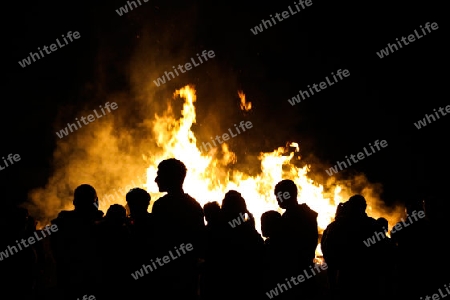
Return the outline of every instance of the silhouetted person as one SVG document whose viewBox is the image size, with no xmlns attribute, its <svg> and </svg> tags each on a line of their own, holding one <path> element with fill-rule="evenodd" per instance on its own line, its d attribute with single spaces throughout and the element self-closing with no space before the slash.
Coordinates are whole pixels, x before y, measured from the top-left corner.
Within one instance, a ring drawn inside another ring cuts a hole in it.
<svg viewBox="0 0 450 300">
<path fill-rule="evenodd" d="M 335 216 L 333 221 L 327 226 L 323 232 L 321 242 L 321 249 L 324 257 L 327 261 L 328 266 L 331 267 L 333 266 L 333 259 L 332 254 L 328 250 L 327 244 L 328 240 L 327 240 L 329 232 L 333 230 L 333 228 L 336 224 L 336 221 L 338 221 L 345 217 L 346 213 L 346 206 L 344 202 L 340 202 L 336 208 Z"/>
<path fill-rule="evenodd" d="M 332 226 L 328 226 L 327 232 L 326 251 L 327 255 L 333 259 L 328 262 L 336 269 L 338 274 L 336 282 L 337 288 L 337 294 L 332 295 L 336 299 L 360 299 L 364 294 L 364 298 L 371 299 L 377 299 L 377 293 L 373 293 L 377 280 L 377 272 L 376 264 L 377 260 L 380 256 L 376 246 L 372 245 L 367 246 L 365 242 L 370 238 L 374 238 L 375 232 L 377 232 L 376 220 L 368 216 L 365 212 L 367 206 L 365 198 L 360 195 L 354 195 L 344 204 L 345 212 L 344 216 L 334 221 Z M 372 290 L 372 293 L 366 292 Z"/>
<path fill-rule="evenodd" d="M 35 230 L 34 224 L 29 222 L 30 217 L 26 209 L 8 205 L 8 207 L 2 207 L 0 219 L 0 267 L 1 289 L 0 293 L 1 297 L 7 299 L 6 295 L 10 296 L 13 295 L 15 299 L 33 299 L 35 290 L 36 281 L 37 261 L 38 257 L 34 246 L 27 242 L 21 243 L 23 238 L 26 242 L 30 236 L 31 238 Z"/>
<path fill-rule="evenodd" d="M 375 221 L 376 231 L 385 235 L 371 247 L 375 247 L 377 254 L 377 263 L 375 264 L 378 280 L 373 291 L 378 293 L 378 298 L 387 300 L 396 298 L 395 295 L 395 274 L 397 262 L 397 253 L 395 243 L 387 236 L 389 224 L 387 219 L 380 217 Z"/>
<path fill-rule="evenodd" d="M 281 228 L 281 215 L 279 212 L 272 210 L 264 212 L 261 216 L 261 231 L 263 236 L 266 237 L 265 243 L 266 245 L 270 244 L 270 240 L 273 238 L 277 238 L 279 236 Z"/>
<path fill-rule="evenodd" d="M 199 268 L 198 270 L 199 259 L 203 256 L 204 250 L 205 227 L 203 210 L 199 203 L 193 198 L 184 192 L 183 185 L 187 170 L 183 163 L 176 159 L 172 158 L 162 161 L 158 166 L 157 176 L 155 181 L 158 185 L 160 192 L 167 192 L 167 194 L 156 201 L 153 206 L 152 211 L 157 223 L 158 233 L 158 252 L 160 256 L 169 255 L 169 251 L 173 251 L 182 245 L 192 245 L 193 249 L 162 266 L 158 270 L 162 276 L 163 281 L 160 286 L 162 289 L 164 299 L 169 298 L 196 299 L 198 294 Z"/>
<path fill-rule="evenodd" d="M 95 222 L 100 221 L 103 215 L 102 211 L 98 210 L 98 199 L 96 191 L 93 187 L 87 184 L 83 184 L 75 188 L 73 204 L 76 208 L 72 211 L 61 211 L 56 219 L 52 220 L 52 224 L 57 224 L 58 231 L 51 235 L 52 245 L 54 256 L 57 266 L 57 280 L 62 299 L 76 299 L 85 295 L 96 295 L 100 277 L 100 265 L 96 258 Z"/>
<path fill-rule="evenodd" d="M 133 188 L 126 195 L 126 199 L 130 214 L 127 221 L 130 226 L 134 247 L 134 257 L 136 257 L 138 262 L 147 259 L 151 258 L 149 252 L 152 251 L 155 243 L 155 221 L 153 215 L 147 211 L 150 204 L 151 198 L 150 194 L 142 188 Z M 155 255 L 156 253 L 151 254 Z"/>
<path fill-rule="evenodd" d="M 155 292 L 154 287 L 158 285 L 156 272 L 150 272 L 143 277 L 136 280 L 131 277 L 130 274 L 141 268 L 143 264 L 147 265 L 157 256 L 156 241 L 155 233 L 157 229 L 153 215 L 147 211 L 150 204 L 151 198 L 150 194 L 145 190 L 141 188 L 132 188 L 126 195 L 126 200 L 129 211 L 129 215 L 127 221 L 131 236 L 127 251 L 131 268 L 128 273 L 127 278 L 132 280 L 130 287 L 130 294 L 132 298 L 139 299 L 145 294 L 151 294 Z"/>
<path fill-rule="evenodd" d="M 130 295 L 128 289 L 131 281 L 129 264 L 130 254 L 129 248 L 130 240 L 130 232 L 126 222 L 126 209 L 122 206 L 118 204 L 112 204 L 109 208 L 104 218 L 96 224 L 97 246 L 97 258 L 99 262 L 101 275 L 100 279 L 98 295 L 93 295 L 100 299 L 123 299 Z"/>
<path fill-rule="evenodd" d="M 328 266 L 327 272 L 328 282 L 330 292 L 332 299 L 337 298 L 337 289 L 338 269 L 338 265 L 337 263 L 338 257 L 334 256 L 337 254 L 333 249 L 333 245 L 329 246 L 329 236 L 331 232 L 332 240 L 334 233 L 333 234 L 335 226 L 339 227 L 339 221 L 343 219 L 346 215 L 348 209 L 346 203 L 340 202 L 336 208 L 335 216 L 333 221 L 329 224 L 323 232 L 321 242 L 321 248 L 323 255 L 324 259 Z"/>
<path fill-rule="evenodd" d="M 346 212 L 346 208 L 345 203 L 342 202 L 338 204 L 335 215 L 335 219 L 338 219 L 344 216 L 345 216 Z"/>
<path fill-rule="evenodd" d="M 261 216 L 261 230 L 262 234 L 266 239 L 264 243 L 263 275 L 264 293 L 270 290 L 280 282 L 284 282 L 283 273 L 283 268 L 280 268 L 279 260 L 284 254 L 284 249 L 279 240 L 281 236 L 281 214 L 273 210 L 264 212 Z"/>
<path fill-rule="evenodd" d="M 306 204 L 298 204 L 297 200 L 298 192 L 296 184 L 291 180 L 283 180 L 275 185 L 274 194 L 280 207 L 286 211 L 282 215 L 281 221 L 282 242 L 285 252 L 284 256 L 279 259 L 284 268 L 285 278 L 289 278 L 302 274 L 303 270 L 309 270 L 309 267 L 314 265 L 315 251 L 317 247 L 319 237 L 317 219 L 318 214 L 314 211 Z M 301 284 L 295 286 L 284 293 L 286 298 L 293 297 L 297 297 L 300 295 L 308 299 L 312 297 L 315 291 L 315 279 L 309 279 Z"/>
<path fill-rule="evenodd" d="M 226 193 L 221 205 L 221 224 L 219 245 L 215 252 L 215 267 L 219 273 L 216 282 L 219 286 L 215 291 L 214 299 L 253 299 L 261 294 L 260 287 L 262 278 L 262 266 L 264 250 L 264 242 L 262 238 L 255 228 L 255 221 L 252 214 L 248 211 L 245 200 L 238 191 L 231 190 Z"/>
<path fill-rule="evenodd" d="M 206 222 L 207 222 L 207 227 L 213 226 L 217 225 L 220 221 L 221 208 L 217 201 L 213 201 L 215 202 L 209 202 L 205 204 L 203 208 Z"/>
<path fill-rule="evenodd" d="M 214 299 L 214 294 L 219 285 L 218 280 L 218 272 L 217 266 L 218 262 L 215 260 L 219 259 L 217 253 L 220 249 L 220 240 L 221 236 L 220 232 L 221 220 L 221 208 L 218 202 L 216 201 L 206 203 L 203 208 L 206 222 L 207 221 L 205 239 L 205 251 L 204 260 L 201 267 L 201 279 L 200 284 L 201 300 Z"/>
<path fill-rule="evenodd" d="M 427 231 L 428 241 L 426 249 L 427 258 L 423 257 L 423 259 L 427 261 L 429 268 L 426 269 L 428 282 L 427 287 L 427 294 L 431 294 L 438 289 L 443 287 L 445 283 L 450 287 L 450 245 L 448 242 L 448 238 L 450 230 L 450 223 L 449 219 L 450 209 L 450 199 L 448 191 L 440 191 L 441 187 L 437 187 L 437 190 L 425 198 L 424 205 L 428 226 Z"/>
<path fill-rule="evenodd" d="M 430 222 L 426 219 L 417 217 L 420 212 L 423 216 L 425 213 L 422 200 L 413 199 L 406 202 L 406 216 L 392 228 L 391 233 L 392 240 L 398 246 L 398 255 L 397 260 L 399 277 L 398 280 L 400 289 L 398 297 L 401 299 L 411 299 L 426 295 L 434 280 L 431 265 L 433 264 L 431 257 L 435 255 L 435 241 L 432 237 L 433 233 Z M 417 220 L 412 217 L 413 213 Z"/>
<path fill-rule="evenodd" d="M 435 195 L 431 195 L 425 198 L 424 206 L 427 219 L 430 225 L 429 229 L 431 234 L 430 235 L 434 242 L 430 245 L 435 256 L 436 251 L 441 254 L 439 260 L 441 264 L 433 264 L 434 271 L 437 276 L 435 283 L 434 281 L 435 286 L 446 282 L 450 283 L 450 259 L 449 255 L 450 251 L 450 246 L 445 237 L 449 235 L 450 229 L 449 215 L 450 213 L 450 200 L 449 193 L 445 191 L 436 191 Z M 446 271 L 442 272 L 437 271 L 442 270 L 442 269 Z"/>
</svg>

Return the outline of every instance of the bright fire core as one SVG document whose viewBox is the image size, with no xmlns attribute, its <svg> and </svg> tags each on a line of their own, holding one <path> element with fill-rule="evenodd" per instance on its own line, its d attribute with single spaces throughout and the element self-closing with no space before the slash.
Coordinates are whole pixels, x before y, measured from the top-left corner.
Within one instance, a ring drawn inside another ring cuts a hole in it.
<svg viewBox="0 0 450 300">
<path fill-rule="evenodd" d="M 260 232 L 260 217 L 265 211 L 272 210 L 283 212 L 279 207 L 273 191 L 276 184 L 283 179 L 292 179 L 298 187 L 298 203 L 305 203 L 318 214 L 318 225 L 320 234 L 333 219 L 337 205 L 358 192 L 367 199 L 367 214 L 373 218 L 386 217 L 391 228 L 404 213 L 403 207 L 387 208 L 380 199 L 380 185 L 370 183 L 362 173 L 346 180 L 338 180 L 338 176 L 326 176 L 308 164 L 300 164 L 300 145 L 294 141 L 288 141 L 284 147 L 279 147 L 271 152 L 262 152 L 258 154 L 259 166 L 242 162 L 255 161 L 254 153 L 243 157 L 238 157 L 226 142 L 216 145 L 207 152 L 202 152 L 197 146 L 197 138 L 191 128 L 196 122 L 196 92 L 192 86 L 186 86 L 174 92 L 175 101 L 184 101 L 180 117 L 176 117 L 170 103 L 164 112 L 144 121 L 144 131 L 140 137 L 133 135 L 118 121 L 103 119 L 92 124 L 88 131 L 80 132 L 58 141 L 58 146 L 54 156 L 56 169 L 54 175 L 50 177 L 46 187 L 33 190 L 30 194 L 31 202 L 28 206 L 31 214 L 38 216 L 39 221 L 38 228 L 42 228 L 62 210 L 72 210 L 73 191 L 79 184 L 88 183 L 95 187 L 99 196 L 99 209 L 105 213 L 112 204 L 126 205 L 125 196 L 129 189 L 136 187 L 145 188 L 151 195 L 151 205 L 164 194 L 158 192 L 158 188 L 155 182 L 158 164 L 164 159 L 173 158 L 181 160 L 186 166 L 188 170 L 183 189 L 202 205 L 214 200 L 220 204 L 226 192 L 233 190 L 240 192 L 246 201 L 248 209 L 255 219 L 256 229 Z M 239 105 L 243 114 L 248 114 L 252 109 L 252 104 L 242 91 L 238 91 Z M 233 145 L 240 139 L 246 140 L 258 128 L 253 123 L 252 132 L 241 132 L 233 141 Z M 142 154 L 142 147 L 149 151 L 150 155 Z M 137 175 L 147 178 L 144 182 L 138 180 Z M 146 164 L 146 177 L 143 170 L 142 161 Z M 233 124 L 227 124 L 226 128 L 233 128 Z M 320 257 L 320 244 L 316 253 Z M 249 171 L 243 171 L 242 165 Z M 141 159 L 135 155 L 142 155 Z"/>
<path fill-rule="evenodd" d="M 327 192 L 324 192 L 324 186 L 315 182 L 308 177 L 309 165 L 299 168 L 290 162 L 300 150 L 297 143 L 291 143 L 286 147 L 281 147 L 269 153 L 260 153 L 261 171 L 258 175 L 252 176 L 237 170 L 231 170 L 230 166 L 237 161 L 236 155 L 231 151 L 226 143 L 219 145 L 222 155 L 218 158 L 219 148 L 212 149 L 207 153 L 203 153 L 196 147 L 196 138 L 191 128 L 196 121 L 195 103 L 196 99 L 196 93 L 193 87 L 187 86 L 174 92 L 174 96 L 184 99 L 181 119 L 176 119 L 173 114 L 170 106 L 163 116 L 155 116 L 153 128 L 157 145 L 162 149 L 161 153 L 148 158 L 150 165 L 147 170 L 147 182 L 146 187 L 154 200 L 163 195 L 157 192 L 158 188 L 154 180 L 157 174 L 157 166 L 162 160 L 173 157 L 179 159 L 186 165 L 188 172 L 183 186 L 185 191 L 196 199 L 202 206 L 208 202 L 217 200 L 220 204 L 226 192 L 230 190 L 236 190 L 241 193 L 246 201 L 248 209 L 254 216 L 257 228 L 260 233 L 260 217 L 265 211 L 274 210 L 281 212 L 273 192 L 276 183 L 283 179 L 292 179 L 299 187 L 298 203 L 305 203 L 318 213 L 318 222 L 320 234 L 333 219 L 337 204 L 348 199 L 352 194 L 351 188 L 336 182 L 327 185 Z M 374 217 L 383 216 L 371 204 L 380 200 L 373 198 L 369 189 L 363 194 L 368 201 L 368 214 Z M 245 94 L 238 92 L 241 102 L 245 102 Z M 244 110 L 248 110 L 252 103 L 240 106 Z M 390 218 L 385 216 L 391 222 Z"/>
</svg>

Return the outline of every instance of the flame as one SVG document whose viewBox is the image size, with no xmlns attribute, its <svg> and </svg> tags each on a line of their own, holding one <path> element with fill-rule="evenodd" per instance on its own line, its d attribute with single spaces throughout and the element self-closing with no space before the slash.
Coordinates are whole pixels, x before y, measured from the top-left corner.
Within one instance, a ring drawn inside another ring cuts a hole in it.
<svg viewBox="0 0 450 300">
<path fill-rule="evenodd" d="M 294 142 L 288 143 L 286 147 L 280 147 L 272 152 L 260 153 L 258 158 L 261 162 L 261 172 L 255 176 L 251 176 L 241 171 L 230 168 L 237 160 L 236 154 L 231 151 L 226 143 L 221 144 L 221 157 L 218 152 L 203 154 L 197 149 L 195 136 L 190 127 L 196 122 L 196 114 L 194 104 L 196 100 L 196 94 L 193 86 L 186 86 L 174 92 L 174 97 L 178 96 L 184 99 L 181 119 L 176 120 L 170 105 L 163 117 L 156 115 L 153 129 L 156 136 L 158 145 L 161 149 L 161 153 L 150 158 L 150 165 L 147 170 L 147 182 L 146 187 L 154 200 L 163 195 L 158 192 L 158 188 L 154 180 L 156 176 L 158 163 L 165 159 L 173 157 L 184 162 L 188 170 L 184 184 L 184 190 L 198 201 L 203 206 L 206 202 L 215 201 L 221 203 L 225 193 L 231 189 L 239 191 L 246 201 L 248 209 L 254 215 L 257 228 L 260 232 L 260 217 L 265 211 L 272 210 L 281 211 L 273 194 L 274 187 L 281 179 L 292 179 L 299 188 L 298 199 L 299 203 L 305 203 L 318 213 L 318 221 L 319 231 L 322 232 L 333 219 L 338 203 L 352 195 L 350 189 L 340 184 L 331 185 L 328 192 L 324 192 L 324 186 L 315 182 L 307 176 L 311 166 L 307 165 L 300 167 L 295 166 L 294 156 L 300 151 L 299 144 Z M 245 96 L 243 92 L 239 92 L 241 103 L 245 103 Z M 251 103 L 240 106 L 250 109 Z M 320 262 L 320 243 L 317 252 Z"/>
<path fill-rule="evenodd" d="M 325 262 L 321 248 L 321 244 L 319 243 L 316 249 L 316 256 L 314 260 L 314 263 L 319 264 L 324 264 Z"/>
<path fill-rule="evenodd" d="M 250 174 L 237 168 L 238 157 L 226 142 L 212 149 L 207 153 L 200 151 L 192 127 L 196 122 L 196 92 L 193 86 L 188 85 L 174 92 L 175 101 L 184 100 L 180 117 L 175 117 L 175 112 L 170 103 L 160 115 L 155 114 L 152 120 L 145 119 L 141 127 L 144 133 L 136 138 L 126 130 L 117 130 L 121 123 L 115 124 L 113 119 L 105 119 L 91 124 L 88 131 L 78 133 L 58 142 L 58 147 L 54 159 L 58 168 L 45 187 L 34 190 L 30 193 L 31 203 L 27 206 L 31 214 L 37 216 L 43 227 L 62 210 L 73 209 L 72 201 L 73 189 L 81 183 L 90 183 L 96 188 L 99 195 L 99 209 L 105 212 L 113 204 L 126 205 L 125 195 L 128 190 L 134 187 L 141 187 L 146 189 L 152 197 L 152 202 L 162 196 L 154 180 L 157 174 L 157 166 L 162 160 L 173 157 L 183 161 L 188 170 L 183 189 L 196 199 L 202 206 L 211 201 L 221 202 L 226 192 L 232 189 L 240 192 L 246 201 L 248 209 L 254 216 L 257 229 L 260 233 L 260 215 L 269 210 L 283 212 L 278 206 L 273 190 L 276 184 L 283 179 L 292 179 L 299 188 L 298 203 L 305 203 L 318 213 L 318 225 L 320 234 L 333 219 L 337 204 L 345 201 L 357 191 L 367 199 L 367 215 L 377 218 L 382 216 L 386 218 L 392 228 L 403 213 L 404 207 L 399 207 L 389 210 L 380 202 L 378 185 L 369 183 L 364 175 L 358 175 L 348 180 L 337 180 L 335 176 L 327 177 L 317 172 L 311 166 L 300 161 L 300 144 L 291 140 L 283 147 L 279 147 L 271 152 L 259 152 L 260 172 Z M 244 92 L 238 91 L 241 102 L 241 110 L 251 110 L 251 102 L 246 103 Z M 321 256 L 319 243 L 317 255 L 319 261 Z M 153 131 L 153 137 L 147 133 L 149 129 Z"/>
<path fill-rule="evenodd" d="M 246 102 L 245 95 L 243 92 L 244 91 L 238 91 L 238 95 L 241 101 L 240 106 L 241 110 L 248 111 L 252 108 L 252 106 L 251 102 Z"/>
</svg>

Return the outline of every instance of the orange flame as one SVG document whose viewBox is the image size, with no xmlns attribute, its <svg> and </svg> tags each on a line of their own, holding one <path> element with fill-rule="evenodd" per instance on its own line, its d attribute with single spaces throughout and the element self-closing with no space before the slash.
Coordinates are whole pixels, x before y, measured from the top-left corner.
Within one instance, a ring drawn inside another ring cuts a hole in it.
<svg viewBox="0 0 450 300">
<path fill-rule="evenodd" d="M 184 190 L 198 201 L 202 206 L 209 201 L 217 201 L 221 203 L 225 193 L 231 189 L 239 191 L 246 201 L 249 211 L 254 215 L 258 231 L 260 231 L 260 217 L 266 210 L 275 210 L 281 212 L 273 192 L 276 183 L 283 179 L 291 179 L 296 183 L 299 189 L 298 198 L 299 203 L 305 203 L 318 213 L 318 225 L 321 233 L 333 219 L 337 204 L 349 198 L 352 194 L 350 189 L 341 184 L 330 184 L 326 193 L 323 185 L 317 183 L 308 177 L 311 166 L 307 165 L 301 168 L 295 166 L 292 161 L 294 157 L 300 151 L 298 143 L 293 142 L 287 145 L 291 147 L 280 147 L 272 152 L 260 154 L 258 158 L 261 162 L 261 171 L 258 175 L 252 176 L 238 170 L 232 170 L 228 167 L 237 161 L 236 155 L 230 151 L 226 142 L 221 145 L 223 154 L 219 160 L 216 154 L 201 154 L 196 145 L 196 138 L 191 129 L 196 120 L 194 103 L 196 99 L 195 89 L 189 85 L 177 91 L 173 94 L 185 99 L 182 111 L 182 117 L 178 120 L 174 118 L 171 108 L 167 110 L 164 116 L 155 116 L 154 129 L 158 144 L 162 150 L 160 154 L 150 158 L 150 165 L 146 172 L 148 180 L 146 186 L 153 199 L 158 198 L 163 194 L 156 192 L 158 188 L 154 180 L 156 176 L 158 163 L 165 159 L 174 157 L 184 162 L 188 170 L 184 185 Z M 245 103 L 245 96 L 243 92 L 238 92 L 242 102 Z M 370 199 L 371 195 L 368 195 L 368 206 L 371 210 Z M 251 103 L 240 107 L 251 108 Z M 320 248 L 316 254 L 320 255 Z"/>
<path fill-rule="evenodd" d="M 252 108 L 252 106 L 251 102 L 246 102 L 245 95 L 243 92 L 244 91 L 238 91 L 238 95 L 241 101 L 240 106 L 241 110 L 248 111 Z"/>
<path fill-rule="evenodd" d="M 221 202 L 226 192 L 232 189 L 239 191 L 246 201 L 248 209 L 255 217 L 256 227 L 260 233 L 260 217 L 265 211 L 274 210 L 281 212 L 273 192 L 276 183 L 283 179 L 292 179 L 299 189 L 298 202 L 305 203 L 318 213 L 319 233 L 333 220 L 337 204 L 346 200 L 354 193 L 352 186 L 367 199 L 367 213 L 374 218 L 384 216 L 392 227 L 397 221 L 399 216 L 403 214 L 403 208 L 398 207 L 391 211 L 387 210 L 378 196 L 377 185 L 370 184 L 364 175 L 358 175 L 349 180 L 337 180 L 335 176 L 329 177 L 314 173 L 311 164 L 298 167 L 300 159 L 300 147 L 298 143 L 290 141 L 286 145 L 270 152 L 259 153 L 260 172 L 255 174 L 237 169 L 235 165 L 239 158 L 225 142 L 209 153 L 202 153 L 197 146 L 197 138 L 191 128 L 196 122 L 196 92 L 192 86 L 186 86 L 174 92 L 174 98 L 184 99 L 180 117 L 176 117 L 171 105 L 160 115 L 155 115 L 152 121 L 145 119 L 143 127 L 153 129 L 153 137 L 149 137 L 148 132 L 136 140 L 125 130 L 112 134 L 118 127 L 114 126 L 113 119 L 103 119 L 90 125 L 90 130 L 60 141 L 55 156 L 55 161 L 59 167 L 44 189 L 33 190 L 30 195 L 34 202 L 28 206 L 31 213 L 40 213 L 44 225 L 62 209 L 73 209 L 72 201 L 73 189 L 81 183 L 90 183 L 95 186 L 100 196 L 99 208 L 103 211 L 107 210 L 111 204 L 126 204 L 125 195 L 128 190 L 137 186 L 145 188 L 151 194 L 152 202 L 162 196 L 155 182 L 158 164 L 165 159 L 173 157 L 184 162 L 188 170 L 183 189 L 196 199 L 202 206 L 210 201 Z M 247 110 L 251 109 L 251 102 L 246 103 L 244 92 L 238 91 L 241 102 L 241 108 Z M 146 165 L 146 181 L 140 183 L 143 161 Z M 123 145 L 137 144 L 136 148 L 126 147 L 124 152 Z M 320 257 L 320 248 L 316 254 Z M 310 177 L 319 178 L 314 180 Z"/>
</svg>

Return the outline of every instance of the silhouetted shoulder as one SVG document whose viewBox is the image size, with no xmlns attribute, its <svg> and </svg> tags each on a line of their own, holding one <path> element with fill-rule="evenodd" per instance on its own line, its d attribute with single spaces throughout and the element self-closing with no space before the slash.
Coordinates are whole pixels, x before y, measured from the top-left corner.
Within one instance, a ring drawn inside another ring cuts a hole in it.
<svg viewBox="0 0 450 300">
<path fill-rule="evenodd" d="M 55 224 L 59 226 L 63 225 L 63 224 L 72 219 L 75 217 L 75 212 L 73 211 L 61 211 L 57 216 L 57 217 L 50 222 L 53 224 Z"/>
<path fill-rule="evenodd" d="M 185 194 L 186 200 L 191 206 L 203 215 L 203 209 L 196 199 L 187 194 Z"/>
<path fill-rule="evenodd" d="M 291 210 L 287 210 L 283 213 L 282 218 L 285 219 L 296 219 L 300 217 L 305 219 L 313 221 L 317 219 L 318 213 L 310 208 L 307 204 L 299 204 Z M 301 220 L 296 220 L 299 221 Z"/>
<path fill-rule="evenodd" d="M 73 211 L 61 211 L 58 215 L 56 219 L 69 219 L 74 217 L 75 212 Z"/>
<path fill-rule="evenodd" d="M 167 210 L 171 211 L 175 209 L 187 208 L 190 212 L 195 211 L 203 216 L 203 210 L 201 206 L 194 198 L 187 194 L 177 195 L 170 195 L 168 194 L 155 201 L 152 209 L 152 213 L 158 214 L 162 211 L 166 212 Z"/>
<path fill-rule="evenodd" d="M 70 211 L 62 211 L 58 214 L 57 218 L 52 221 L 52 222 L 58 220 L 64 220 L 62 221 L 78 218 L 80 217 L 80 214 L 76 211 L 72 211 L 74 210 Z M 104 214 L 104 212 L 99 210 L 94 212 L 93 213 L 93 218 L 96 219 L 100 220 L 103 216 Z"/>
<path fill-rule="evenodd" d="M 377 220 L 372 217 L 367 216 L 365 219 L 364 217 L 364 219 L 368 225 L 372 226 L 376 228 L 377 228 Z"/>
<path fill-rule="evenodd" d="M 310 208 L 307 204 L 304 203 L 299 205 L 299 209 L 303 210 L 305 213 L 314 218 L 316 218 L 318 215 L 318 213 Z"/>
</svg>

